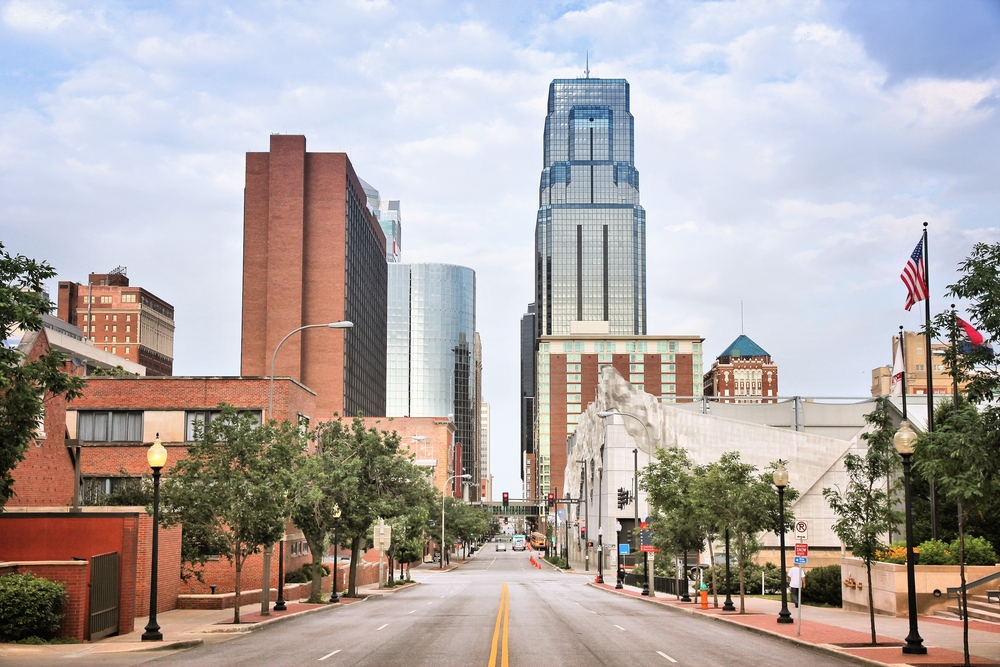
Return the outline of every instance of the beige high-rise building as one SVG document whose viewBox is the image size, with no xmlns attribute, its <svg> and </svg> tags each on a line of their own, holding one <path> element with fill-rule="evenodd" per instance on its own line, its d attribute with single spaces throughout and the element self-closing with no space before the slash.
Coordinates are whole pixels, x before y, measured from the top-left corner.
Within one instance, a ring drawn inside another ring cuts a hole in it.
<svg viewBox="0 0 1000 667">
<path fill-rule="evenodd" d="M 923 395 L 927 394 L 926 338 L 923 333 L 904 331 L 904 351 L 907 394 Z M 953 393 L 953 383 L 949 368 L 943 358 L 948 345 L 941 343 L 931 343 L 933 364 L 932 377 L 934 395 Z M 891 394 L 892 378 L 892 364 L 873 369 L 871 392 L 872 396 L 885 396 Z M 895 359 L 899 341 L 899 336 L 893 336 L 891 344 L 891 358 Z M 960 384 L 960 389 L 965 386 Z"/>
</svg>

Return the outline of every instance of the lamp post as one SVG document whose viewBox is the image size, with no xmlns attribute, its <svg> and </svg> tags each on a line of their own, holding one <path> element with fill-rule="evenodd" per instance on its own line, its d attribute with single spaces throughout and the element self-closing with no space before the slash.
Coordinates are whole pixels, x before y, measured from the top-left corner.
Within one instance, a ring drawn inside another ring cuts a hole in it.
<svg viewBox="0 0 1000 667">
<path fill-rule="evenodd" d="M 787 602 L 786 576 L 785 535 L 784 508 L 784 490 L 788 482 L 788 474 L 783 462 L 779 460 L 778 467 L 773 474 L 773 481 L 778 490 L 779 510 L 779 524 L 778 529 L 780 546 L 781 608 L 777 620 L 778 624 L 790 624 L 794 622 L 788 609 Z"/>
<path fill-rule="evenodd" d="M 911 468 L 911 458 L 914 451 L 914 443 L 917 437 L 907 420 L 903 420 L 893 438 L 894 446 L 903 459 L 905 520 L 907 556 L 907 585 L 909 628 L 909 633 L 905 640 L 906 644 L 902 649 L 903 654 L 923 655 L 927 653 L 927 649 L 923 644 L 923 639 L 919 636 L 915 584 L 914 560 L 913 543 L 913 524 L 912 520 L 910 478 Z"/>
<path fill-rule="evenodd" d="M 617 536 L 616 547 L 618 552 L 616 561 L 617 565 L 616 570 L 616 589 L 623 589 L 622 581 L 620 575 L 621 570 L 622 572 L 621 551 L 620 547 L 621 541 L 621 533 L 622 527 L 620 522 L 616 521 L 615 527 Z"/>
<path fill-rule="evenodd" d="M 338 577 L 338 558 L 339 536 L 339 520 L 341 513 L 339 506 L 335 506 L 333 517 L 335 519 L 334 530 L 334 558 L 333 575 L 332 590 L 330 600 L 331 603 L 339 602 L 337 591 Z"/>
<path fill-rule="evenodd" d="M 158 531 L 159 509 L 159 490 L 160 472 L 167 462 L 168 454 L 163 446 L 157 433 L 154 442 L 147 452 L 147 460 L 153 475 L 153 514 L 150 583 L 149 620 L 141 637 L 141 641 L 162 641 L 163 637 L 156 619 L 157 611 L 158 571 Z"/>
<path fill-rule="evenodd" d="M 339 321 L 330 323 L 305 325 L 291 331 L 280 341 L 273 352 L 270 370 L 269 385 L 269 398 L 267 420 L 273 419 L 273 395 L 276 357 L 283 344 L 294 334 L 306 329 L 315 328 L 321 328 L 342 329 L 353 328 L 353 323 L 349 321 Z"/>
<path fill-rule="evenodd" d="M 472 474 L 463 474 L 461 475 L 454 475 L 447 478 L 442 490 L 442 505 L 441 528 L 441 550 L 440 569 L 444 570 L 445 552 L 445 495 L 448 487 L 448 483 L 455 479 L 470 479 Z"/>
<path fill-rule="evenodd" d="M 278 543 L 279 552 L 278 575 L 278 586 L 277 599 L 273 608 L 276 611 L 283 611 L 287 609 L 283 595 L 284 591 L 284 551 L 285 537 L 284 533 Z"/>
<path fill-rule="evenodd" d="M 726 597 L 723 607 L 723 611 L 735 611 L 735 607 L 731 596 L 730 587 L 730 550 L 729 529 L 726 527 L 725 534 L 725 547 L 726 569 L 725 579 L 727 592 Z"/>
</svg>

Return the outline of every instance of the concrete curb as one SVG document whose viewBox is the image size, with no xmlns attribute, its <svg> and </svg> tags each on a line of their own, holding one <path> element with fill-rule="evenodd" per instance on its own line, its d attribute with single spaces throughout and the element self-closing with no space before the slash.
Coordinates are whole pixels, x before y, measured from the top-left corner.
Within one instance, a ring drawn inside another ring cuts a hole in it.
<svg viewBox="0 0 1000 667">
<path fill-rule="evenodd" d="M 137 647 L 129 647 L 118 650 L 111 651 L 107 650 L 95 650 L 88 653 L 92 655 L 111 653 L 139 652 L 160 651 L 188 649 L 203 645 L 204 639 L 190 639 L 188 640 L 179 640 L 164 642 L 146 643 Z M 105 645 L 99 645 L 95 648 L 102 649 L 106 647 L 114 646 L 113 642 Z"/>
<path fill-rule="evenodd" d="M 901 665 L 900 663 L 891 664 L 872 660 L 841 651 L 836 647 L 826 644 L 814 644 L 797 638 L 784 635 L 764 629 L 735 622 L 723 616 L 702 614 L 693 609 L 687 609 L 657 602 L 655 598 L 639 597 L 612 589 L 608 589 L 589 581 L 587 585 L 602 591 L 623 597 L 640 600 L 674 612 L 721 622 L 733 627 L 737 627 L 790 644 L 848 660 L 857 664 L 872 667 L 905 667 L 905 663 Z"/>
<path fill-rule="evenodd" d="M 362 593 L 359 593 L 359 597 L 365 599 L 369 597 L 377 597 L 385 595 L 391 595 L 403 590 L 418 586 L 421 582 L 416 581 L 412 581 L 403 585 L 398 585 L 391 588 L 375 589 L 366 590 Z"/>
<path fill-rule="evenodd" d="M 193 631 L 202 634 L 217 634 L 240 633 L 248 633 L 255 632 L 265 627 L 288 620 L 332 609 L 337 609 L 344 608 L 339 604 L 328 604 L 321 607 L 318 607 L 261 621 L 254 623 L 232 627 L 220 626 L 203 626 L 204 629 Z M 359 603 L 364 601 L 368 598 L 364 597 L 358 600 Z"/>
</svg>

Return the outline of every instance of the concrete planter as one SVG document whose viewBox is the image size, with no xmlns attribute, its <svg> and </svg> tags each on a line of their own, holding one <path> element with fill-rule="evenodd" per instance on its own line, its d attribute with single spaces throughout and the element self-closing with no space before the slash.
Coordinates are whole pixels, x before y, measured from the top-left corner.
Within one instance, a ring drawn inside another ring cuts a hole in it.
<svg viewBox="0 0 1000 667">
<path fill-rule="evenodd" d="M 944 611 L 948 605 L 947 588 L 960 586 L 960 566 L 928 565 L 914 565 L 918 613 L 926 616 L 939 610 Z M 903 617 L 907 616 L 907 584 L 906 565 L 877 562 L 872 565 L 872 581 L 875 613 Z M 855 558 L 844 558 L 841 562 L 843 609 L 868 612 L 867 575 L 863 560 Z M 1000 571 L 1000 565 L 988 566 L 966 566 L 966 582 L 972 581 Z M 939 596 L 935 596 L 934 590 L 939 591 Z"/>
</svg>

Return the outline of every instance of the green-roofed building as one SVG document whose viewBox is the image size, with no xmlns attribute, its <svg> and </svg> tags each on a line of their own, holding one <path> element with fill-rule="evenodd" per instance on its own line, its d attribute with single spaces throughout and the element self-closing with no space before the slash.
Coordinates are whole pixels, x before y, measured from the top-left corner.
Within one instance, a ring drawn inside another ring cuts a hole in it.
<svg viewBox="0 0 1000 667">
<path fill-rule="evenodd" d="M 775 402 L 778 395 L 778 369 L 770 354 L 747 336 L 741 333 L 714 361 L 711 368 L 704 376 L 704 395 L 718 397 L 724 402 L 746 403 Z M 734 397 L 727 401 L 725 397 Z"/>
</svg>

